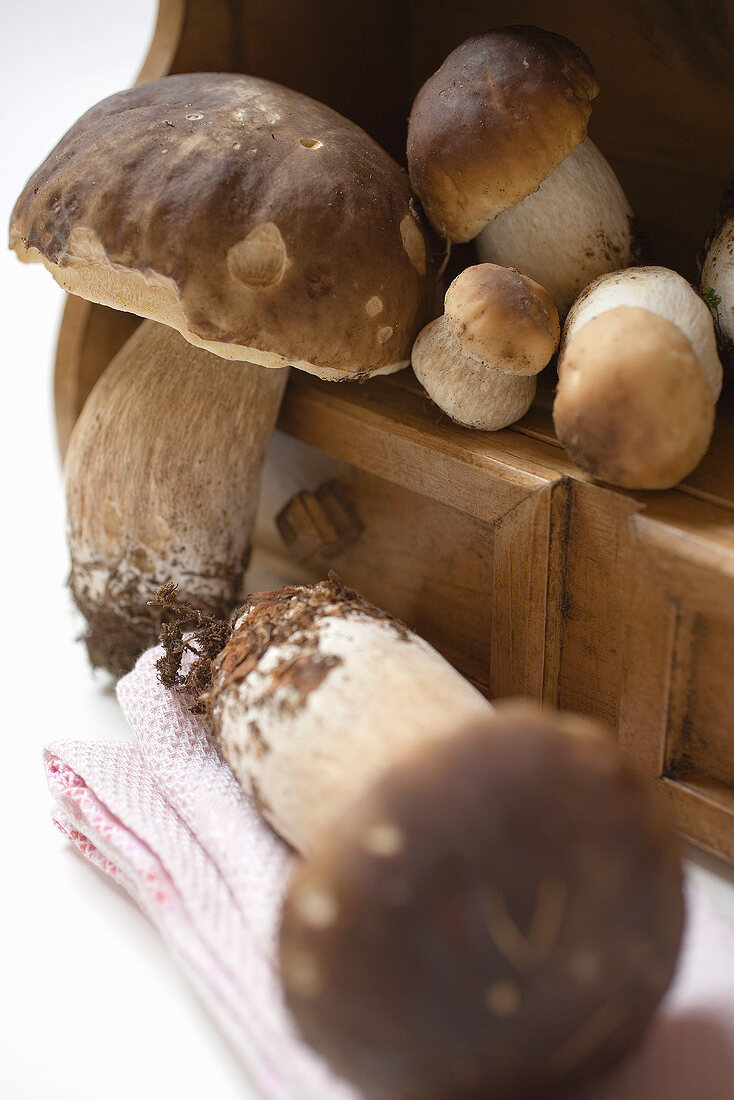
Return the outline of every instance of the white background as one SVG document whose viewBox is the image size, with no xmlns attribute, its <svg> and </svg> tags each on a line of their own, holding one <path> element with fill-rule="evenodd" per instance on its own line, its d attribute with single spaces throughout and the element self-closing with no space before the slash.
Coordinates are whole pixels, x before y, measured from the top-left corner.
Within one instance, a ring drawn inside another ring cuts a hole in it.
<svg viewBox="0 0 734 1100">
<path fill-rule="evenodd" d="M 2 731 L 0 757 L 0 1100 L 203 1100 L 253 1100 L 244 1075 L 150 925 L 126 895 L 79 858 L 52 825 L 40 754 L 43 743 L 62 737 L 121 738 L 129 735 L 108 685 L 91 677 L 83 647 L 72 643 L 79 630 L 64 585 L 67 571 L 62 490 L 52 407 L 52 365 L 64 295 L 42 267 L 21 265 L 5 248 L 5 232 L 12 205 L 26 179 L 72 122 L 93 103 L 132 82 L 145 54 L 154 24 L 156 0 L 0 0 L 0 368 L 2 372 L 0 570 Z"/>
<path fill-rule="evenodd" d="M 0 752 L 0 1100 L 162 1100 L 253 1099 L 247 1081 L 150 926 L 124 894 L 76 856 L 51 825 L 40 751 L 46 741 L 65 737 L 118 738 L 129 736 L 108 683 L 91 675 L 82 647 L 71 642 L 79 630 L 64 585 L 67 570 L 63 501 L 52 408 L 52 366 L 63 295 L 41 266 L 21 266 L 10 253 L 0 251 L 0 368 L 2 372 L 0 570 L 2 733 Z M 132 82 L 142 62 L 154 24 L 155 0 L 0 0 L 0 217 L 6 226 L 10 209 L 25 180 L 66 129 L 90 104 Z M 700 876 L 728 911 L 734 913 L 734 878 L 714 861 L 698 858 L 691 872 Z"/>
</svg>

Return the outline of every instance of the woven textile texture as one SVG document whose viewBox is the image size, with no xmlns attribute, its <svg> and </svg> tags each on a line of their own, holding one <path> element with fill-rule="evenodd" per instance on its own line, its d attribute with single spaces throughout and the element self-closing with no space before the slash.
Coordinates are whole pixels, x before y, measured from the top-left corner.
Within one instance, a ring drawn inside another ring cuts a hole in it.
<svg viewBox="0 0 734 1100">
<path fill-rule="evenodd" d="M 54 821 L 84 856 L 126 888 L 155 925 L 240 1058 L 263 1097 L 271 1100 L 356 1100 L 356 1092 L 332 1073 L 296 1036 L 283 1002 L 278 981 L 276 944 L 280 912 L 294 857 L 263 820 L 182 698 L 159 685 L 154 665 L 160 651 L 151 649 L 117 687 L 120 702 L 137 743 L 66 741 L 50 745 L 45 752 L 47 778 L 55 802 Z M 639 1051 L 610 1077 L 584 1092 L 578 1100 L 734 1100 L 734 932 L 703 893 L 689 885 L 687 934 L 677 979 Z"/>
</svg>

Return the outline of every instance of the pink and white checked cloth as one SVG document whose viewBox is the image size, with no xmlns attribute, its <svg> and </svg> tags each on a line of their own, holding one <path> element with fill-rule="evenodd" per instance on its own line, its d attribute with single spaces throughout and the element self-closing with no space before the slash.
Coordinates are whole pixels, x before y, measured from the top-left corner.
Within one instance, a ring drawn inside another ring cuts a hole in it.
<svg viewBox="0 0 734 1100">
<path fill-rule="evenodd" d="M 152 649 L 118 685 L 118 697 L 138 743 L 62 741 L 52 745 L 44 752 L 48 781 L 56 803 L 54 821 L 85 856 L 126 888 L 157 927 L 265 1098 L 275 1100 L 357 1100 L 355 1089 L 333 1076 L 324 1064 L 296 1037 L 279 990 L 276 944 L 280 911 L 294 856 L 266 825 L 182 699 L 161 687 L 155 675 L 156 650 Z M 734 929 L 719 916 L 704 894 L 690 888 L 687 938 L 677 979 L 639 1052 L 607 1080 L 584 1093 L 584 1100 L 732 1100 L 734 1096 Z"/>
</svg>

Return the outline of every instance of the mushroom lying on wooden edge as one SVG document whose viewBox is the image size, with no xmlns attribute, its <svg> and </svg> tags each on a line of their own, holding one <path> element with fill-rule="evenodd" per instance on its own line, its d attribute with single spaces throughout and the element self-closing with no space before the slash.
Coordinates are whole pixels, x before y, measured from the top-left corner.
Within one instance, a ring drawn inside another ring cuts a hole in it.
<svg viewBox="0 0 734 1100">
<path fill-rule="evenodd" d="M 734 369 L 734 175 L 730 181 L 714 227 L 705 244 L 701 267 L 700 281 L 701 293 L 711 310 L 714 320 L 722 362 L 730 369 Z"/>
<path fill-rule="evenodd" d="M 436 404 L 456 422 L 477 429 L 493 431 L 506 427 L 520 419 L 531 405 L 536 389 L 536 375 L 547 365 L 558 346 L 560 327 L 556 306 L 544 288 L 519 272 L 492 264 L 480 264 L 466 269 L 453 280 L 445 296 L 445 314 L 431 322 L 420 333 L 413 347 L 412 364 L 416 376 Z"/>
<path fill-rule="evenodd" d="M 181 334 L 164 335 L 149 326 L 125 348 L 115 366 L 114 381 L 103 385 L 78 430 L 67 470 L 72 546 L 72 586 L 89 624 L 92 661 L 122 673 L 156 636 L 154 617 L 145 621 L 144 594 L 167 577 L 178 581 L 185 599 L 205 610 L 236 606 L 243 597 L 235 582 L 244 568 L 263 439 L 271 432 L 289 364 L 332 381 L 392 372 L 407 365 L 413 339 L 430 314 L 435 284 L 428 233 L 410 190 L 407 174 L 361 129 L 326 106 L 272 82 L 241 75 L 195 73 L 166 77 L 111 96 L 82 115 L 28 182 L 11 215 L 10 244 L 24 262 L 42 261 L 62 287 L 85 298 L 161 322 Z M 255 365 L 278 370 L 274 377 L 257 380 Z M 244 478 L 236 490 L 224 483 L 234 476 Z M 159 390 L 155 377 L 170 370 Z"/>
<path fill-rule="evenodd" d="M 208 699 L 216 740 L 242 785 L 255 797 L 268 820 L 306 859 L 291 885 L 281 929 L 281 968 L 286 997 L 304 1037 L 342 1074 L 371 1096 L 405 1100 L 536 1097 L 605 1068 L 637 1044 L 674 971 L 683 919 L 679 854 L 667 814 L 654 788 L 625 764 L 609 732 L 586 720 L 546 714 L 529 707 L 497 712 L 426 643 L 332 579 L 315 586 L 288 588 L 250 598 L 217 660 Z"/>
<path fill-rule="evenodd" d="M 581 289 L 599 274 L 630 265 L 636 248 L 631 210 L 613 170 L 586 135 L 591 103 L 599 91 L 596 76 L 586 55 L 567 38 L 533 27 L 514 25 L 472 38 L 456 48 L 417 93 L 410 116 L 407 151 L 411 183 L 436 231 L 451 241 L 462 242 L 477 238 L 478 258 L 518 269 L 545 287 L 563 315 Z"/>
<path fill-rule="evenodd" d="M 578 298 L 566 320 L 559 355 L 559 381 L 553 409 L 553 420 L 559 440 L 577 464 L 598 479 L 624 488 L 663 489 L 674 486 L 698 465 L 709 447 L 723 370 L 717 354 L 713 322 L 705 303 L 679 274 L 661 267 L 638 267 L 600 277 Z"/>
</svg>

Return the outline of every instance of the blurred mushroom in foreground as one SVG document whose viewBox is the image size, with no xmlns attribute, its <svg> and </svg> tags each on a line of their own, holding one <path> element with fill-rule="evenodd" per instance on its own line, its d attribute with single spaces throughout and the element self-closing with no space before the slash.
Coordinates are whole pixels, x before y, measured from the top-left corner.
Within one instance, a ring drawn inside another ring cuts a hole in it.
<svg viewBox="0 0 734 1100">
<path fill-rule="evenodd" d="M 412 363 L 416 376 L 435 403 L 457 423 L 483 430 L 495 431 L 514 423 L 528 411 L 536 390 L 535 375 L 545 367 L 557 348 L 560 334 L 558 313 L 552 300 L 544 288 L 519 272 L 492 264 L 479 264 L 466 269 L 453 280 L 445 296 L 445 313 L 423 329 L 413 346 Z"/>
<path fill-rule="evenodd" d="M 598 275 L 630 265 L 635 251 L 631 209 L 611 167 L 586 135 L 591 103 L 600 89 L 588 57 L 567 38 L 534 27 L 516 26 L 493 30 L 460 44 L 417 93 L 410 116 L 407 151 L 411 182 L 435 230 L 453 242 L 477 239 L 479 258 L 518 269 L 545 287 L 563 316 L 581 290 Z"/>
<path fill-rule="evenodd" d="M 600 277 L 576 301 L 566 320 L 559 357 L 559 382 L 552 414 L 558 438 L 577 464 L 598 479 L 626 488 L 665 489 L 677 484 L 698 465 L 709 447 L 722 377 L 711 316 L 703 301 L 680 275 L 663 267 L 635 268 Z"/>
<path fill-rule="evenodd" d="M 431 648 L 399 624 L 332 580 L 315 586 L 284 589 L 250 599 L 216 663 L 209 701 L 216 740 L 235 773 L 279 833 L 307 857 L 288 891 L 281 932 L 281 968 L 286 997 L 306 1041 L 367 1095 L 395 1100 L 454 1100 L 491 1096 L 501 1100 L 543 1095 L 604 1070 L 637 1044 L 673 974 L 683 923 L 680 858 L 666 809 L 656 791 L 623 760 L 609 731 L 585 720 L 520 706 L 496 711 Z"/>
</svg>

